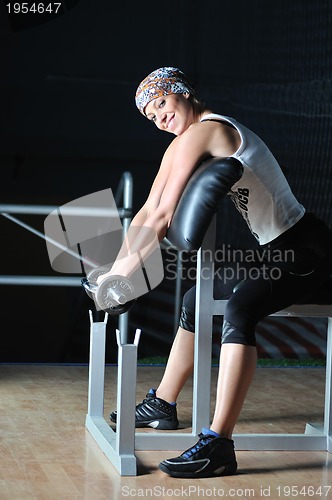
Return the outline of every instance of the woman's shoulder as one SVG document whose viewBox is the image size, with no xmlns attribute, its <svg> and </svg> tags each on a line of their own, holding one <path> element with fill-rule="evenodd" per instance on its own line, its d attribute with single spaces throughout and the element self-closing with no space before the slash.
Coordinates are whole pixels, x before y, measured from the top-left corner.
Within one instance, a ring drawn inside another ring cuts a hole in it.
<svg viewBox="0 0 332 500">
<path fill-rule="evenodd" d="M 236 128 L 231 126 L 226 122 L 215 120 L 208 120 L 192 123 L 187 130 L 180 135 L 174 138 L 165 152 L 165 158 L 171 158 L 175 155 L 188 151 L 196 151 L 197 154 L 206 153 L 216 156 L 228 156 L 238 149 L 241 141 L 240 136 Z"/>
<path fill-rule="evenodd" d="M 240 146 L 241 138 L 237 129 L 228 122 L 220 120 L 206 120 L 193 124 L 191 134 L 192 132 L 192 139 L 196 141 L 196 137 L 205 137 L 207 142 L 210 144 L 212 149 L 217 151 L 216 155 L 220 154 L 220 156 L 226 147 L 228 153 L 233 152 Z"/>
</svg>

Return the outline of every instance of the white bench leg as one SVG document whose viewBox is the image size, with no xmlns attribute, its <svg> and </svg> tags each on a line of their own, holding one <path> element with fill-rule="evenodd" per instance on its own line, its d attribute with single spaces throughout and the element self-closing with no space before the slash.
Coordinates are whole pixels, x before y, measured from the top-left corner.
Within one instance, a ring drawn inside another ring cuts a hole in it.
<svg viewBox="0 0 332 500">
<path fill-rule="evenodd" d="M 135 418 L 136 396 L 137 348 L 139 340 L 140 330 L 136 331 L 134 344 L 125 344 L 121 342 L 119 329 L 117 332 L 118 354 L 117 424 L 117 433 L 113 430 L 103 417 L 104 405 L 105 346 L 107 315 L 104 322 L 93 322 L 91 311 L 90 314 L 91 330 L 88 400 L 88 411 L 86 418 L 85 426 L 98 445 L 120 474 L 126 476 L 137 476 L 137 462 L 135 454 Z"/>
</svg>

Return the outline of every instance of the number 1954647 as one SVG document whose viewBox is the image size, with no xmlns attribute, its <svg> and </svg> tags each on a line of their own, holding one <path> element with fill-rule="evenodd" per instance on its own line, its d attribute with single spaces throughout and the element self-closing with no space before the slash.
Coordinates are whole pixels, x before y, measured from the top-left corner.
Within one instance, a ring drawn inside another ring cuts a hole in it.
<svg viewBox="0 0 332 500">
<path fill-rule="evenodd" d="M 57 14 L 62 4 L 61 2 L 52 2 L 46 3 L 38 2 L 30 4 L 30 2 L 15 2 L 6 4 L 7 9 L 9 14 L 26 14 L 30 13 L 34 14 L 51 13 Z"/>
</svg>

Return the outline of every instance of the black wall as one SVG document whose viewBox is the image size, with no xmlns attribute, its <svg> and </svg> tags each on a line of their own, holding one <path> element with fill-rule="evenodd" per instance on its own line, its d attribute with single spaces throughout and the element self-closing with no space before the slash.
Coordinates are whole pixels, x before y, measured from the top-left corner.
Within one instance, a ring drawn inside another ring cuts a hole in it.
<svg viewBox="0 0 332 500">
<path fill-rule="evenodd" d="M 233 116 L 260 134 L 280 161 L 294 191 L 309 210 L 313 210 L 332 227 L 331 190 L 332 49 L 331 44 L 332 0 L 282 0 L 278 2 L 267 0 L 198 1 L 180 0 L 174 6 L 130 5 L 126 2 L 81 0 L 63 2 L 64 9 L 57 18 L 8 16 L 6 2 L 0 4 L 0 55 L 1 61 L 0 92 L 0 181 L 1 202 L 60 205 L 80 196 L 110 187 L 115 191 L 124 170 L 133 174 L 135 210 L 144 201 L 164 150 L 171 138 L 162 134 L 141 117 L 134 105 L 134 96 L 137 85 L 151 70 L 164 65 L 178 66 L 194 79 L 202 97 L 218 112 Z M 72 362 L 87 360 L 89 302 L 79 289 L 39 287 L 0 286 L 2 310 L 2 345 L 0 361 Z M 0 217 L 1 243 L 0 274 L 52 275 L 44 242 Z M 236 225 L 228 221 L 236 212 L 225 202 L 219 239 L 238 246 L 253 244 L 241 220 Z M 39 230 L 43 231 L 43 216 L 19 216 Z M 149 324 L 149 297 L 142 302 L 140 321 Z M 167 326 L 164 333 L 165 341 L 160 349 L 156 343 L 156 353 L 166 349 L 173 335 Z M 140 348 L 144 352 L 144 339 Z"/>
</svg>

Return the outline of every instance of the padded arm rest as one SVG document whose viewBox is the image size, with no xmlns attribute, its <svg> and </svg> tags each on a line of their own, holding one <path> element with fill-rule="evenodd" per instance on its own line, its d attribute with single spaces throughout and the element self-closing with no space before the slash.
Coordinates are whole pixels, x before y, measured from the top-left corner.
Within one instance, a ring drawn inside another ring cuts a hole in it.
<svg viewBox="0 0 332 500">
<path fill-rule="evenodd" d="M 232 186 L 240 179 L 243 173 L 243 167 L 240 161 L 232 157 L 226 158 L 218 158 L 220 157 L 207 160 L 196 169 L 186 186 L 177 206 L 167 233 L 167 239 L 176 247 L 180 250 L 190 251 L 199 249 L 203 241 L 206 232 L 214 215 L 217 211 L 223 196 L 227 194 Z"/>
</svg>

